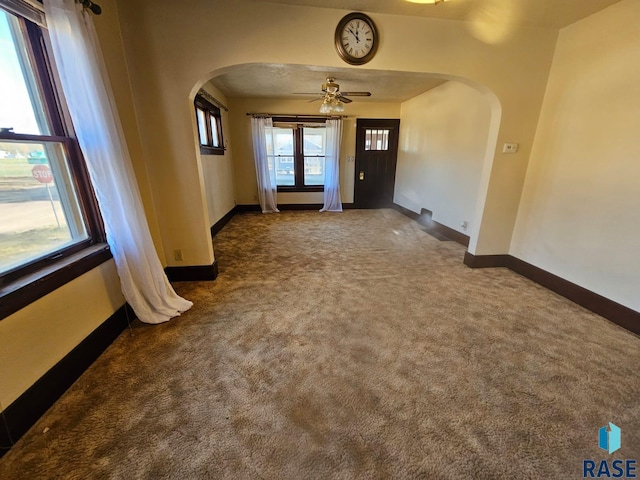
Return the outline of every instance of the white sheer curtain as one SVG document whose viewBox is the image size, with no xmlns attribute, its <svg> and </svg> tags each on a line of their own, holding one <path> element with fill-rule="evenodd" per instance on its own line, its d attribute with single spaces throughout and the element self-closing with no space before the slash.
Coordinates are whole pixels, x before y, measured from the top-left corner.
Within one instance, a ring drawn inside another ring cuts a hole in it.
<svg viewBox="0 0 640 480">
<path fill-rule="evenodd" d="M 325 168 L 324 199 L 323 208 L 319 211 L 342 212 L 342 208 L 339 179 L 339 157 L 342 133 L 342 119 L 329 119 L 326 121 Z"/>
<path fill-rule="evenodd" d="M 254 158 L 256 170 L 259 202 L 263 213 L 279 212 L 277 205 L 277 188 L 275 166 L 275 161 L 269 162 L 268 156 L 269 152 L 273 155 L 273 123 L 271 118 L 251 118 Z"/>
<path fill-rule="evenodd" d="M 79 143 L 86 161 L 104 221 L 107 237 L 117 268 L 125 298 L 141 321 L 154 324 L 167 321 L 190 308 L 192 303 L 178 296 L 169 283 L 158 258 L 152 241 L 125 141 L 116 111 L 91 17 L 73 0 L 44 0 L 44 6 L 56 63 Z"/>
</svg>

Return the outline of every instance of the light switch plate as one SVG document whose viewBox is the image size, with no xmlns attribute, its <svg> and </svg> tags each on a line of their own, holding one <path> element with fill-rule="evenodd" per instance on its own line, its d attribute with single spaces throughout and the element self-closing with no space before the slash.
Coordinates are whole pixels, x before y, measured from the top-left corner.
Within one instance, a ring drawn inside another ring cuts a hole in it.
<svg viewBox="0 0 640 480">
<path fill-rule="evenodd" d="M 504 143 L 503 148 L 503 153 L 516 153 L 518 149 L 518 143 Z"/>
</svg>

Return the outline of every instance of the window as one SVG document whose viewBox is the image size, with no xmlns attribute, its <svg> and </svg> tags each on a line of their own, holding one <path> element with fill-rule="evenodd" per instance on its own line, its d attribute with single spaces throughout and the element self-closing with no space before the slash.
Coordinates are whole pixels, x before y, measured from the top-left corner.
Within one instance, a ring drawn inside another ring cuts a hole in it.
<svg viewBox="0 0 640 480">
<path fill-rule="evenodd" d="M 4 301 L 8 285 L 71 256 L 96 243 L 104 242 L 104 232 L 84 163 L 76 140 L 71 136 L 72 128 L 66 122 L 62 107 L 61 97 L 56 90 L 51 60 L 47 55 L 48 43 L 45 30 L 27 19 L 0 8 L 0 168 L 0 292 Z"/>
<path fill-rule="evenodd" d="M 274 126 L 271 137 L 267 134 L 267 151 L 270 162 L 274 162 L 275 166 L 277 184 L 280 191 L 322 191 L 324 183 L 325 147 L 326 128 L 323 120 L 303 124 L 287 123 L 285 119 L 274 119 Z"/>
<path fill-rule="evenodd" d="M 389 129 L 365 129 L 365 150 L 381 151 L 385 151 L 389 149 Z"/>
<path fill-rule="evenodd" d="M 194 102 L 196 114 L 201 155 L 224 155 L 224 148 L 223 144 L 221 114 L 220 109 L 208 101 L 202 96 L 198 95 Z"/>
<path fill-rule="evenodd" d="M 274 126 L 271 137 L 267 132 L 267 154 L 269 161 L 270 167 L 275 163 L 276 179 L 277 186 L 295 187 L 296 183 L 295 168 L 295 158 L 294 151 L 296 150 L 295 127 L 278 127 Z"/>
</svg>

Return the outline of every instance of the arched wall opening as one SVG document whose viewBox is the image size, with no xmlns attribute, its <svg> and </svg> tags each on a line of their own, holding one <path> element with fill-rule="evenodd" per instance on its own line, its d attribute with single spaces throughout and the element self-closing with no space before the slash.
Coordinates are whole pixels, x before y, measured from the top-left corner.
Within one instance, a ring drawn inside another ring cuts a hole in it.
<svg viewBox="0 0 640 480">
<path fill-rule="evenodd" d="M 135 7 L 122 3 L 123 34 L 127 44 L 127 62 L 131 68 L 132 89 L 144 157 L 140 160 L 148 166 L 149 183 L 158 218 L 158 225 L 168 266 L 207 266 L 213 261 L 206 200 L 195 147 L 192 100 L 198 88 L 211 78 L 231 69 L 253 64 L 303 65 L 314 64 L 341 69 L 346 66 L 335 51 L 333 37 L 336 25 L 348 10 L 245 1 L 227 2 L 198 1 L 188 9 L 179 2 L 154 2 L 142 0 Z M 516 155 L 506 155 L 496 152 L 491 165 L 480 225 L 474 255 L 509 254 L 526 171 L 558 33 L 556 29 L 523 27 L 512 30 L 509 40 L 498 44 L 485 42 L 470 34 L 466 22 L 386 14 L 371 14 L 380 30 L 381 43 L 374 59 L 357 71 L 398 72 L 417 72 L 421 75 L 444 74 L 445 79 L 456 79 L 477 88 L 485 86 L 500 100 L 501 114 L 498 142 L 520 143 Z M 178 248 L 184 253 L 181 263 L 173 257 Z M 284 38 L 301 38 L 302 42 L 288 42 L 283 49 Z M 225 19 L 210 29 L 211 18 Z M 238 145 L 238 138 L 231 138 L 232 148 Z"/>
<path fill-rule="evenodd" d="M 423 82 L 425 87 L 411 98 L 389 101 L 385 95 L 373 96 L 365 101 L 358 99 L 347 106 L 341 153 L 341 190 L 344 204 L 353 202 L 355 138 L 355 118 L 401 118 L 401 141 L 399 151 L 395 203 L 418 213 L 423 208 L 434 211 L 434 220 L 471 237 L 469 249 L 473 254 L 476 245 L 491 173 L 502 112 L 498 98 L 490 89 L 465 78 L 444 74 L 370 70 L 302 65 L 240 64 L 213 71 L 201 77 L 189 94 L 188 107 L 193 112 L 193 100 L 200 89 L 204 89 L 229 107 L 229 112 L 222 111 L 223 126 L 226 150 L 224 156 L 200 155 L 195 115 L 191 115 L 193 138 L 208 223 L 212 226 L 237 204 L 242 205 L 258 204 L 252 153 L 248 112 L 264 112 L 276 114 L 317 114 L 318 105 L 291 95 L 292 89 L 274 95 L 272 86 L 268 96 L 260 91 L 265 85 L 259 85 L 254 96 L 238 96 L 229 85 L 235 81 L 242 84 L 240 90 L 252 82 L 248 77 L 265 68 L 265 77 L 273 76 L 274 66 L 287 78 L 303 70 L 312 75 L 318 87 L 328 74 L 341 80 L 352 79 L 348 90 L 366 89 L 367 79 L 383 77 L 393 85 L 393 78 L 416 85 Z M 322 204 L 322 192 L 312 193 L 279 194 L 279 203 Z M 424 120 L 430 122 L 430 129 L 415 131 Z M 424 103 L 432 112 L 419 112 Z"/>
</svg>

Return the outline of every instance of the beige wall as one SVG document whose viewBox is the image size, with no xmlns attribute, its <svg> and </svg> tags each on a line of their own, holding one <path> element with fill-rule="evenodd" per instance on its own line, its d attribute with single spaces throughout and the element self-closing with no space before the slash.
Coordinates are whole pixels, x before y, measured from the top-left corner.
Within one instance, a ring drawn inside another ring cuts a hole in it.
<svg viewBox="0 0 640 480">
<path fill-rule="evenodd" d="M 222 127 L 225 150 L 224 155 L 200 155 L 199 150 L 197 131 L 194 116 L 194 139 L 196 143 L 197 154 L 200 160 L 205 188 L 206 202 L 208 213 L 208 223 L 210 227 L 235 207 L 233 146 L 232 135 L 229 119 L 229 113 L 221 108 Z M 202 88 L 228 107 L 228 99 L 211 84 L 207 83 Z"/>
<path fill-rule="evenodd" d="M 257 184 L 253 154 L 250 117 L 245 113 L 261 113 L 311 115 L 319 114 L 319 102 L 309 103 L 308 100 L 241 98 L 234 98 L 230 100 L 231 118 L 231 133 L 234 139 L 234 158 L 237 199 L 237 204 L 257 204 Z M 349 159 L 355 157 L 356 118 L 400 118 L 400 104 L 360 101 L 356 100 L 347 106 L 344 113 L 348 117 L 343 120 L 343 131 L 340 155 L 340 180 L 342 203 L 352 203 L 353 199 L 355 162 Z M 323 203 L 323 192 L 306 193 L 298 192 L 296 193 L 277 193 L 278 204 L 305 203 Z"/>
<path fill-rule="evenodd" d="M 348 11 L 237 0 L 233 2 L 218 0 L 193 0 L 186 4 L 169 0 L 141 0 L 134 2 L 118 0 L 118 4 L 139 119 L 145 157 L 153 167 L 148 169 L 165 253 L 180 247 L 185 255 L 185 264 L 210 264 L 213 258 L 204 189 L 194 144 L 191 101 L 196 88 L 226 68 L 248 63 L 294 64 L 345 67 L 333 47 L 333 34 L 337 23 Z M 483 200 L 479 205 L 482 223 L 472 244 L 473 253 L 507 253 L 525 172 L 557 35 L 556 30 L 524 27 L 514 30 L 504 43 L 485 43 L 473 36 L 467 23 L 396 15 L 371 14 L 382 36 L 377 56 L 366 66 L 357 68 L 443 74 L 477 85 L 501 113 L 502 122 L 495 134 L 499 142 L 516 141 L 522 146 L 516 157 L 498 153 L 490 158 L 480 187 Z M 245 192 L 238 191 L 238 201 L 247 201 Z M 211 18 L 225 19 L 211 28 Z M 299 38 L 305 41 L 295 42 L 290 38 Z"/>
<path fill-rule="evenodd" d="M 640 1 L 625 0 L 561 30 L 534 145 L 511 251 L 513 255 L 640 312 L 640 259 L 637 240 L 640 235 L 640 81 Z"/>
<path fill-rule="evenodd" d="M 52 367 L 115 312 L 124 302 L 114 262 L 110 260 L 0 321 L 0 403 L 4 409 L 16 399 Z"/>
<path fill-rule="evenodd" d="M 473 88 L 458 82 L 450 81 L 401 104 L 401 126 L 394 202 L 418 213 L 422 207 L 432 211 L 434 220 L 456 230 L 469 234 L 476 211 L 479 187 L 487 147 L 491 115 L 491 107 L 483 95 Z M 460 225 L 466 221 L 469 226 L 466 230 Z"/>
</svg>

